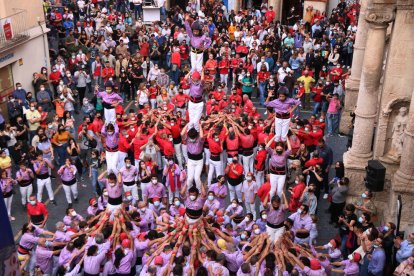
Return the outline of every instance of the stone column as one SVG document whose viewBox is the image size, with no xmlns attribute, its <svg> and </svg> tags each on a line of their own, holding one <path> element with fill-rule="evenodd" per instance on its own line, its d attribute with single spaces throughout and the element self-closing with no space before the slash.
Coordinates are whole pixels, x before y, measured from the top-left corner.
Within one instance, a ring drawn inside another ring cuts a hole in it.
<svg viewBox="0 0 414 276">
<path fill-rule="evenodd" d="M 408 192 L 413 193 L 414 175 L 414 112 L 414 89 L 413 91 L 410 104 L 408 122 L 404 132 L 403 149 L 401 158 L 400 167 L 394 175 L 393 184 L 393 190 L 397 192 Z"/>
<path fill-rule="evenodd" d="M 391 103 L 405 102 L 405 106 L 411 97 L 414 80 L 414 1 L 404 0 L 397 0 L 397 6 L 395 20 L 393 24 L 393 29 L 389 46 L 384 77 L 382 88 L 380 109 L 381 113 L 378 120 L 376 137 L 374 144 L 374 159 L 385 157 L 383 161 L 387 162 L 387 146 L 389 143 L 389 136 L 386 131 L 389 131 L 391 114 L 396 107 Z M 397 162 L 391 159 L 391 163 Z"/>
<path fill-rule="evenodd" d="M 386 31 L 389 24 L 394 18 L 394 7 L 393 3 L 381 4 L 374 3 L 372 6 L 368 8 L 366 18 L 369 25 L 367 36 L 366 49 L 370 49 L 364 52 L 363 64 L 358 98 L 357 102 L 355 128 L 353 138 L 353 144 L 351 150 L 344 155 L 344 160 L 348 166 L 362 168 L 366 166 L 366 162 L 372 157 L 372 143 L 376 118 L 377 117 L 378 99 L 379 88 L 382 69 L 386 36 Z"/>
<path fill-rule="evenodd" d="M 371 5 L 372 0 L 368 0 L 364 1 L 360 1 L 361 6 L 358 21 L 358 27 L 356 35 L 356 39 L 354 45 L 354 50 L 351 71 L 351 76 L 346 81 L 346 93 L 344 107 L 344 111 L 341 120 L 340 131 L 344 133 L 348 133 L 348 126 L 352 119 L 349 114 L 350 112 L 355 110 L 356 103 L 357 101 L 363 62 L 364 58 L 366 41 L 367 39 L 368 23 L 365 19 L 366 14 L 368 5 Z"/>
</svg>

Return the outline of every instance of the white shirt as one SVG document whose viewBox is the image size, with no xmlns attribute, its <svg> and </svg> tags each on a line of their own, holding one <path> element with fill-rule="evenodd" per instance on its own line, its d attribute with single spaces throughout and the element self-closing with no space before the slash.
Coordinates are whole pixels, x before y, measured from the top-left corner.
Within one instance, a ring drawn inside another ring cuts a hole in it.
<svg viewBox="0 0 414 276">
<path fill-rule="evenodd" d="M 289 67 L 285 68 L 281 67 L 280 69 L 279 67 L 278 73 L 279 75 L 278 80 L 279 82 L 283 82 L 284 78 L 286 77 L 287 73 L 292 72 L 292 71 Z"/>
</svg>

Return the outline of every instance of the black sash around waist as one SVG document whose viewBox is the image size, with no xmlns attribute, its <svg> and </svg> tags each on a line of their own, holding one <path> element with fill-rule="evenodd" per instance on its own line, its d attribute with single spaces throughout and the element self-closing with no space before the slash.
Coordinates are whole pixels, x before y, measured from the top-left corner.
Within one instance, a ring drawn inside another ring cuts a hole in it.
<svg viewBox="0 0 414 276">
<path fill-rule="evenodd" d="M 199 103 L 203 101 L 203 99 L 200 95 L 200 97 L 194 97 L 190 96 L 190 98 L 191 102 L 195 103 Z"/>
<path fill-rule="evenodd" d="M 131 181 L 129 182 L 124 182 L 122 183 L 126 186 L 131 186 L 135 185 L 135 181 Z"/>
<path fill-rule="evenodd" d="M 284 167 L 270 167 L 269 170 L 271 174 L 281 175 L 285 175 L 286 173 L 286 168 Z"/>
<path fill-rule="evenodd" d="M 20 182 L 18 182 L 19 186 L 22 187 L 26 187 L 32 184 L 33 180 L 34 179 L 29 179 L 31 180 L 24 180 Z"/>
<path fill-rule="evenodd" d="M 12 190 L 8 192 L 4 192 L 3 195 L 4 198 L 8 198 L 12 196 L 13 194 L 13 190 Z"/>
<path fill-rule="evenodd" d="M 102 102 L 103 107 L 106 109 L 112 109 L 116 108 L 113 106 L 111 106 L 113 105 L 105 102 Z"/>
<path fill-rule="evenodd" d="M 249 156 L 253 154 L 253 147 L 248 147 L 250 148 L 243 148 L 242 150 L 242 154 L 245 156 Z"/>
<path fill-rule="evenodd" d="M 235 217 L 233 218 L 233 222 L 235 222 L 237 224 L 241 223 L 244 219 L 246 217 L 242 216 L 238 216 L 240 217 Z"/>
<path fill-rule="evenodd" d="M 108 197 L 108 204 L 115 205 L 120 205 L 122 202 L 122 195 L 117 198 L 114 198 Z"/>
<path fill-rule="evenodd" d="M 49 173 L 44 173 L 46 174 L 36 174 L 36 176 L 38 179 L 42 179 L 43 180 L 49 178 Z"/>
<path fill-rule="evenodd" d="M 105 146 L 106 151 L 111 152 L 117 152 L 118 150 L 118 146 L 117 146 L 113 148 L 111 148 L 107 146 Z"/>
<path fill-rule="evenodd" d="M 192 47 L 191 48 L 191 52 L 198 54 L 204 53 L 203 52 L 203 50 L 200 50 L 196 48 Z"/>
<path fill-rule="evenodd" d="M 187 207 L 186 209 L 186 213 L 189 218 L 194 219 L 198 219 L 202 214 L 202 210 L 203 212 L 202 208 L 198 210 L 190 209 Z"/>
<path fill-rule="evenodd" d="M 276 113 L 276 118 L 283 119 L 290 119 L 290 113 Z"/>
<path fill-rule="evenodd" d="M 187 152 L 188 158 L 192 160 L 196 160 L 195 161 L 203 159 L 203 152 L 202 152 L 198 154 L 193 154 L 189 152 Z"/>
<path fill-rule="evenodd" d="M 68 181 L 66 181 L 62 180 L 62 184 L 68 186 L 70 186 L 76 183 L 76 177 L 74 177 L 74 178 Z"/>
<path fill-rule="evenodd" d="M 308 238 L 310 234 L 309 235 L 309 231 L 308 233 L 296 233 L 296 237 L 302 239 Z"/>
<path fill-rule="evenodd" d="M 277 229 L 283 227 L 284 227 L 284 223 L 283 221 L 279 224 L 273 224 L 267 221 L 267 226 L 271 227 L 269 228 Z"/>
<path fill-rule="evenodd" d="M 220 155 L 215 155 L 211 154 L 210 157 L 211 160 L 214 161 L 220 161 L 220 159 L 221 155 L 219 154 Z"/>
<path fill-rule="evenodd" d="M 38 215 L 30 215 L 31 221 L 33 224 L 38 225 L 42 223 L 44 219 L 44 215 L 42 214 Z"/>
</svg>

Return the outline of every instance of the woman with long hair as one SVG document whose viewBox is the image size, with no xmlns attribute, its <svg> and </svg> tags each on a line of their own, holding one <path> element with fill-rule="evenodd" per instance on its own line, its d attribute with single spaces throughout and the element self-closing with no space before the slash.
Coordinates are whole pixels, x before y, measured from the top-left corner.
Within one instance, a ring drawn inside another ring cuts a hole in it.
<svg viewBox="0 0 414 276">
<path fill-rule="evenodd" d="M 0 170 L 0 188 L 3 195 L 4 200 L 9 218 L 12 221 L 16 220 L 15 219 L 11 214 L 12 201 L 14 192 L 13 189 L 13 185 L 17 184 L 17 181 L 11 178 L 8 174 L 6 170 Z"/>
<path fill-rule="evenodd" d="M 67 144 L 70 138 L 72 138 L 72 135 L 67 131 L 63 125 L 64 124 L 59 124 L 58 127 L 58 131 L 54 134 L 52 138 L 52 142 L 54 145 L 58 156 L 58 160 L 57 161 L 58 165 L 63 165 L 65 160 L 68 155 L 67 150 Z"/>
</svg>

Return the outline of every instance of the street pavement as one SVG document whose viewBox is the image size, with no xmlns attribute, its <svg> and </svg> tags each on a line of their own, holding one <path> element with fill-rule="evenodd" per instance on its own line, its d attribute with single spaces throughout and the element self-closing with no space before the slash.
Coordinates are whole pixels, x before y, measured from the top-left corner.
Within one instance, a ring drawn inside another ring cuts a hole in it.
<svg viewBox="0 0 414 276">
<path fill-rule="evenodd" d="M 63 219 L 68 205 L 60 181 L 58 178 L 52 180 L 52 186 L 57 204 L 57 206 L 50 203 L 49 200 L 45 201 L 47 207 L 49 212 L 49 218 L 46 227 L 48 230 L 55 231 L 55 224 Z M 326 243 L 337 234 L 337 230 L 333 226 L 329 224 L 329 214 L 326 214 L 325 211 L 329 205 L 327 200 L 325 200 L 321 197 L 318 203 L 318 214 L 319 219 L 318 226 L 319 237 L 317 240 L 318 244 L 324 244 Z M 21 195 L 18 188 L 16 186 L 12 206 L 12 215 L 17 219 L 11 223 L 15 239 L 17 243 L 21 235 L 20 229 L 24 223 L 28 221 L 26 213 L 21 204 Z M 79 199 L 78 203 L 74 203 L 73 206 L 79 215 L 86 216 L 86 211 L 89 199 L 94 196 L 88 175 L 89 174 L 85 174 L 85 183 L 88 187 L 82 187 L 82 183 L 78 183 Z M 346 148 L 346 138 L 334 136 L 327 139 L 328 145 L 333 149 L 334 155 L 334 162 L 338 161 L 342 161 L 342 156 Z M 259 106 L 258 101 L 254 96 L 253 101 L 261 114 L 265 113 L 265 108 Z M 132 101 L 124 104 L 125 111 L 131 108 L 136 109 Z M 82 120 L 83 115 L 80 114 L 75 116 L 75 120 L 79 124 Z M 310 112 L 302 111 L 301 117 L 306 118 L 310 116 Z M 43 196 L 44 200 L 48 198 L 45 188 Z M 331 179 L 333 176 L 335 170 L 331 169 Z M 259 203 L 257 199 L 256 205 L 258 211 Z M 91 94 L 87 94 L 86 96 L 91 96 Z M 36 189 L 36 185 L 34 185 L 34 189 Z"/>
</svg>

